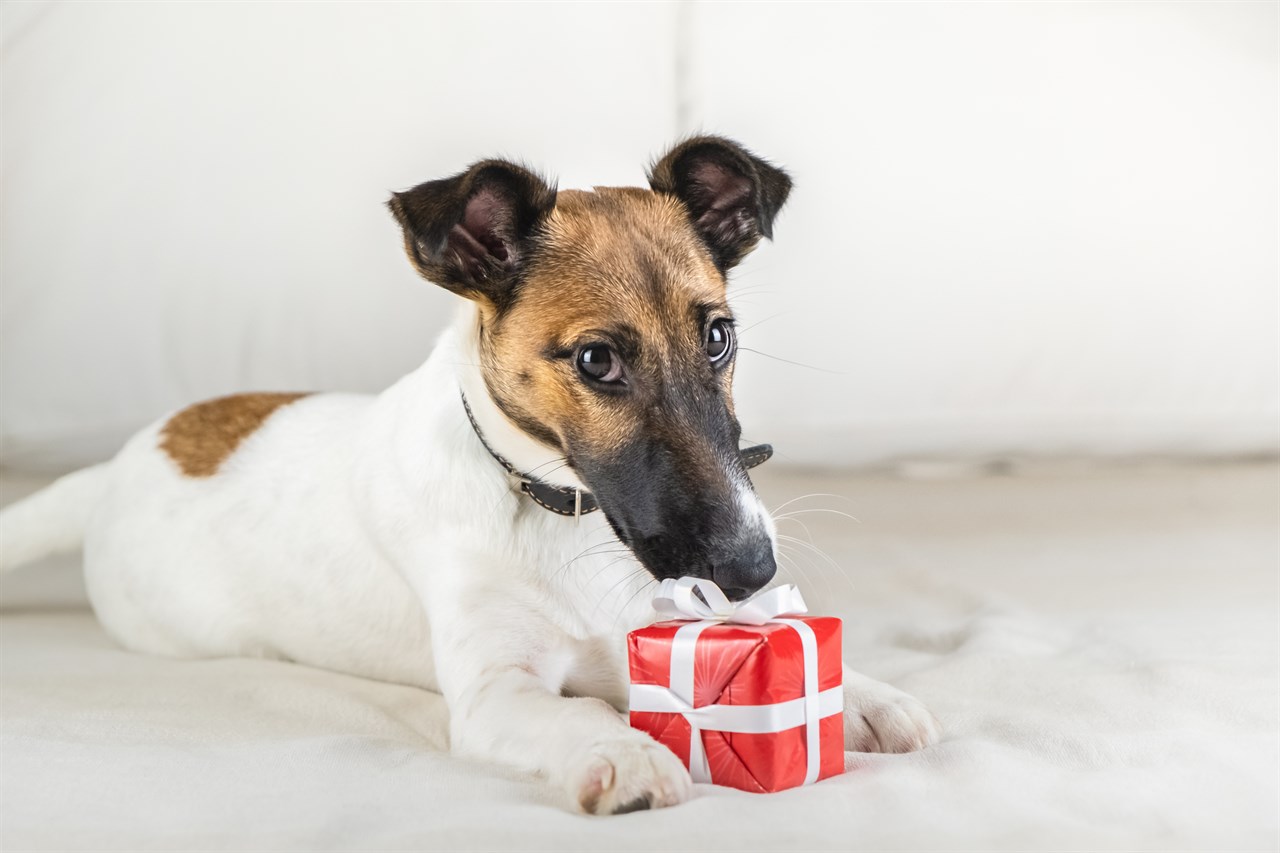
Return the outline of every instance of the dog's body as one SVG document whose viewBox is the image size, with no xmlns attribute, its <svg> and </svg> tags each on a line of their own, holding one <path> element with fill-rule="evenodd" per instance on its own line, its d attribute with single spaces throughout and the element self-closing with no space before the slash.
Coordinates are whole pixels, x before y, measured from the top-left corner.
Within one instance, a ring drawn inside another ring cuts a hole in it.
<svg viewBox="0 0 1280 853">
<path fill-rule="evenodd" d="M 5 567 L 84 541 L 87 584 L 96 613 L 109 632 L 128 649 L 182 657 L 267 656 L 442 691 L 451 707 L 453 749 L 540 772 L 565 785 L 584 810 L 606 813 L 677 803 L 690 796 L 689 776 L 674 755 L 626 724 L 625 634 L 654 618 L 647 591 L 656 575 L 702 574 L 746 595 L 772 577 L 773 526 L 734 453 L 738 428 L 726 403 L 729 374 L 715 365 L 724 270 L 749 249 L 700 228 L 710 215 L 721 236 L 733 230 L 693 193 L 606 190 L 547 198 L 526 172 L 489 160 L 464 175 L 395 197 L 411 258 L 424 273 L 471 298 L 424 365 L 380 395 L 248 395 L 195 406 L 143 430 L 109 463 L 71 475 L 2 514 Z M 599 330 L 617 306 L 587 318 L 581 293 L 557 306 L 582 254 L 589 269 L 615 263 L 614 278 L 637 279 L 618 263 L 634 265 L 704 313 L 692 345 L 711 354 L 712 370 L 684 361 L 683 301 L 666 312 L 649 300 L 620 331 Z M 938 730 L 924 707 L 889 686 L 847 672 L 846 731 L 854 748 L 902 751 L 931 743 Z M 595 493 L 604 511 L 573 517 L 550 512 L 525 496 L 483 442 L 521 472 Z M 722 140 L 698 140 L 726 174 L 755 169 L 757 207 L 786 190 L 762 163 Z M 567 349 L 581 376 L 554 347 L 566 321 L 586 325 L 592 337 Z M 558 311 L 570 319 L 540 333 L 520 312 L 537 319 Z M 499 290 L 508 266 L 520 294 Z M 638 408 L 622 409 L 648 388 L 654 396 Z M 654 356 L 655 341 L 670 337 L 672 352 Z M 771 211 L 747 242 L 770 232 Z"/>
<path fill-rule="evenodd" d="M 599 512 L 574 521 L 546 511 L 512 491 L 510 479 L 481 446 L 460 402 L 459 389 L 477 380 L 473 308 L 467 305 L 425 365 L 379 396 L 317 394 L 281 403 L 210 477 L 188 477 L 162 447 L 168 417 L 139 433 L 113 462 L 90 473 L 106 488 L 86 533 L 86 578 L 97 615 L 114 637 L 132 649 L 174 656 L 263 655 L 438 690 L 431 625 L 478 613 L 484 599 L 504 610 L 523 600 L 564 635 L 560 666 L 567 671 L 582 653 L 573 641 L 625 631 L 645 621 L 649 602 L 634 593 L 653 580 L 615 546 L 575 555 L 615 540 Z M 501 422 L 486 394 L 469 396 L 477 420 L 492 425 L 485 436 L 500 446 Z M 620 703 L 625 684 L 609 685 L 609 698 Z M 629 598 L 633 616 L 621 614 Z"/>
</svg>

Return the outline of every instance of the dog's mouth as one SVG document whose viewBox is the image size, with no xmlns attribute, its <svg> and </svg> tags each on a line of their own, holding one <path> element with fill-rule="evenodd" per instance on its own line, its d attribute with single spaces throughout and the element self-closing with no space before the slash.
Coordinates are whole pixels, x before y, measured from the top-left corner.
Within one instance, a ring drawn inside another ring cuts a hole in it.
<svg viewBox="0 0 1280 853">
<path fill-rule="evenodd" d="M 769 516 L 752 489 L 743 469 L 728 488 L 655 475 L 621 480 L 601 475 L 607 473 L 589 465 L 583 473 L 588 486 L 595 486 L 594 498 L 619 540 L 629 549 L 645 569 L 657 580 L 690 576 L 714 581 L 733 602 L 743 600 L 763 588 L 776 574 L 774 531 Z"/>
</svg>

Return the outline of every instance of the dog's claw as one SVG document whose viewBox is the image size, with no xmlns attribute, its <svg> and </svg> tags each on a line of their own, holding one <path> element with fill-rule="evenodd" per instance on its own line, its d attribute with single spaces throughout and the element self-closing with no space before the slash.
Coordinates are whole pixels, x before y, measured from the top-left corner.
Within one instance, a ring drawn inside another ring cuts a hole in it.
<svg viewBox="0 0 1280 853">
<path fill-rule="evenodd" d="M 600 815 L 621 814 L 673 805 L 686 801 L 692 796 L 692 782 L 686 768 L 669 750 L 638 732 L 633 736 L 599 744 L 587 752 L 581 768 L 569 774 L 570 793 L 584 812 Z"/>
<path fill-rule="evenodd" d="M 615 808 L 612 812 L 613 815 L 623 814 L 651 809 L 651 805 L 648 797 L 641 797 Z"/>
</svg>

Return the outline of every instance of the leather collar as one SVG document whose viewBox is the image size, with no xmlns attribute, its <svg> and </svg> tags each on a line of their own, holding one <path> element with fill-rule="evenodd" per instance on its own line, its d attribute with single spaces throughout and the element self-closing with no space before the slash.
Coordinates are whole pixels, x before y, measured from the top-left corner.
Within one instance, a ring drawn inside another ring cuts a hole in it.
<svg viewBox="0 0 1280 853">
<path fill-rule="evenodd" d="M 572 487 L 556 486 L 518 471 L 513 465 L 490 446 L 477 422 L 464 394 L 461 394 L 462 403 L 475 434 L 492 458 L 500 464 L 507 473 L 518 480 L 520 490 L 540 506 L 559 515 L 576 517 L 596 511 L 600 507 L 591 493 Z M 761 444 L 740 450 L 743 463 L 749 469 L 759 465 L 771 458 L 773 449 L 771 444 Z"/>
</svg>

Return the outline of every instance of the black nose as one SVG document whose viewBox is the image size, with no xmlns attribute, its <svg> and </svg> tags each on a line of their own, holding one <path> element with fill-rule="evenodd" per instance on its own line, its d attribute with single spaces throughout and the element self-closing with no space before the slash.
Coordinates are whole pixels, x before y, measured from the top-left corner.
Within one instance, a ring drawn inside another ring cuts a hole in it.
<svg viewBox="0 0 1280 853">
<path fill-rule="evenodd" d="M 775 575 L 776 567 L 771 544 L 766 542 L 744 548 L 733 554 L 727 556 L 726 560 L 715 562 L 712 567 L 712 579 L 731 601 L 741 601 L 764 587 Z"/>
</svg>

